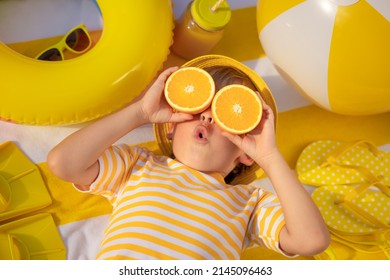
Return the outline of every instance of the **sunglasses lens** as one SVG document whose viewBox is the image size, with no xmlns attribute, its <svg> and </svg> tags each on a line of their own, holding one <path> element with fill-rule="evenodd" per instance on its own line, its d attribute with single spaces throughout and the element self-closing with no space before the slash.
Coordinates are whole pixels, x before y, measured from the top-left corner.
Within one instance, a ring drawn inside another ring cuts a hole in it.
<svg viewBox="0 0 390 280">
<path fill-rule="evenodd" d="M 63 60 L 63 59 L 59 50 L 55 48 L 53 48 L 46 51 L 37 58 L 37 59 L 41 60 L 50 61 L 59 61 Z"/>
<path fill-rule="evenodd" d="M 81 52 L 87 49 L 91 43 L 89 38 L 87 34 L 81 29 L 77 29 L 70 33 L 66 39 L 66 43 L 68 47 L 77 52 Z"/>
</svg>

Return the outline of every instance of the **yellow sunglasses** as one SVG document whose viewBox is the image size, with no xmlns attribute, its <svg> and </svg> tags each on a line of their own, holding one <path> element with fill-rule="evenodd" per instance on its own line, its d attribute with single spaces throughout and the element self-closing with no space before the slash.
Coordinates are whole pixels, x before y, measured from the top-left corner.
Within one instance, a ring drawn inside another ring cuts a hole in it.
<svg viewBox="0 0 390 280">
<path fill-rule="evenodd" d="M 35 58 L 39 60 L 52 61 L 60 61 L 64 60 L 64 56 L 63 51 L 66 49 L 74 53 L 79 54 L 86 52 L 90 48 L 92 41 L 90 36 L 84 24 L 80 24 L 71 30 L 57 43 L 51 46 L 38 54 Z"/>
</svg>

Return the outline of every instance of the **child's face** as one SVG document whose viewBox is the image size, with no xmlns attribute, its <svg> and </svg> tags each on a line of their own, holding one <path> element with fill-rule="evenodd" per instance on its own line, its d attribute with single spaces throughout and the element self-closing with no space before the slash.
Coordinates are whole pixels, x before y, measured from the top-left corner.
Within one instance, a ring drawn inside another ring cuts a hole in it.
<svg viewBox="0 0 390 280">
<path fill-rule="evenodd" d="M 221 134 L 222 130 L 216 125 L 212 119 L 211 110 L 209 108 L 200 114 L 194 116 L 193 120 L 180 123 L 176 123 L 173 132 L 173 151 L 176 159 L 187 166 L 202 172 L 216 172 L 220 173 L 225 177 L 240 162 L 242 162 L 242 158 L 246 157 L 240 149 Z"/>
</svg>

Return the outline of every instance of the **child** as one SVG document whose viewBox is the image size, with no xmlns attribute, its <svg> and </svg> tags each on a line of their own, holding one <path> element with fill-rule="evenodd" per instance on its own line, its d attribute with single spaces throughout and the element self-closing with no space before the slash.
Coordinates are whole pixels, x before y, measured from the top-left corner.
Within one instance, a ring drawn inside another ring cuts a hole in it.
<svg viewBox="0 0 390 280">
<path fill-rule="evenodd" d="M 329 245 L 329 233 L 317 208 L 281 155 L 275 142 L 275 105 L 271 94 L 264 89 L 259 78 L 251 69 L 232 59 L 221 56 L 209 55 L 190 61 L 184 66 L 195 66 L 209 71 L 216 83 L 216 90 L 228 84 L 237 83 L 253 88 L 262 95 L 264 108 L 262 121 L 256 129 L 246 135 L 232 135 L 221 130 L 214 122 L 209 108 L 197 115 L 175 112 L 167 104 L 163 96 L 164 81 L 178 68 L 173 67 L 164 71 L 144 94 L 126 107 L 83 128 L 66 138 L 48 154 L 48 164 L 54 174 L 73 183 L 78 190 L 106 196 L 113 205 L 113 211 L 97 259 L 239 259 L 243 250 L 252 246 L 265 246 L 288 256 L 318 254 Z M 171 157 L 155 155 L 144 147 L 112 144 L 136 127 L 154 122 L 156 135 L 164 153 L 173 152 Z M 278 196 L 257 187 L 242 183 L 260 167 L 267 174 Z M 226 180 L 235 183 L 229 185 Z"/>
</svg>

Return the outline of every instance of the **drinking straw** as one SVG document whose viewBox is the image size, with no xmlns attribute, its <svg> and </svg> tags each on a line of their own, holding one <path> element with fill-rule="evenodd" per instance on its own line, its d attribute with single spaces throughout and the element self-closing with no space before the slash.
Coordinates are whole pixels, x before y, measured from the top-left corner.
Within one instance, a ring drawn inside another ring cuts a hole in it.
<svg viewBox="0 0 390 280">
<path fill-rule="evenodd" d="M 211 7 L 211 11 L 214 12 L 218 9 L 218 7 L 226 0 L 219 0 Z"/>
</svg>

